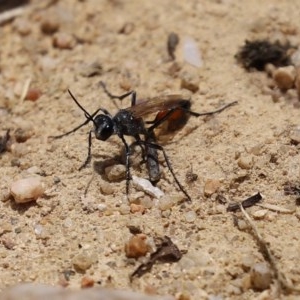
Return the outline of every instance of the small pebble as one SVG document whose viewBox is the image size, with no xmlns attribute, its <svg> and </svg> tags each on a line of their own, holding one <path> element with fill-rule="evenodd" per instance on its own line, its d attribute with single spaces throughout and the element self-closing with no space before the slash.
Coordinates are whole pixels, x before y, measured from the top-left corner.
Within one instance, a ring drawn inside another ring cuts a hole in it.
<svg viewBox="0 0 300 300">
<path fill-rule="evenodd" d="M 296 71 L 294 66 L 288 66 L 284 67 L 281 67 L 274 71 L 273 74 L 273 78 L 280 89 L 285 90 L 287 90 L 293 87 L 294 85 L 295 80 L 296 76 Z"/>
<path fill-rule="evenodd" d="M 91 254 L 86 251 L 83 252 L 79 254 L 74 257 L 72 263 L 75 269 L 82 272 L 83 271 L 85 271 L 91 267 L 92 265 L 96 260 L 93 254 Z"/>
<path fill-rule="evenodd" d="M 253 218 L 258 220 L 260 219 L 264 219 L 268 212 L 268 210 L 266 209 L 263 209 L 256 211 L 252 214 Z"/>
<path fill-rule="evenodd" d="M 300 144 L 300 128 L 298 128 L 296 129 L 292 131 L 291 131 L 289 136 L 291 140 L 291 142 L 295 145 L 296 145 Z"/>
<path fill-rule="evenodd" d="M 152 200 L 149 196 L 144 196 L 141 200 L 140 202 L 145 208 L 150 209 L 152 208 L 154 204 Z"/>
<path fill-rule="evenodd" d="M 42 196 L 45 190 L 45 189 L 42 182 L 41 182 L 40 178 L 36 177 L 28 177 L 30 178 L 21 179 L 16 181 L 12 183 L 10 190 L 11 194 L 17 203 L 24 203 L 37 200 L 38 198 Z"/>
<path fill-rule="evenodd" d="M 134 186 L 138 189 L 143 191 L 151 196 L 155 197 L 156 198 L 160 198 L 165 194 L 158 188 L 153 186 L 151 182 L 149 180 L 141 178 L 136 176 L 132 176 L 132 181 Z"/>
<path fill-rule="evenodd" d="M 0 236 L 1 236 L 6 233 L 12 232 L 12 225 L 6 222 L 1 222 L 0 225 Z"/>
<path fill-rule="evenodd" d="M 130 205 L 130 209 L 131 213 L 139 213 L 143 214 L 145 212 L 145 208 L 144 206 L 139 204 L 131 203 Z"/>
<path fill-rule="evenodd" d="M 33 166 L 29 168 L 26 170 L 27 173 L 32 175 L 33 174 L 41 175 L 41 176 L 45 174 L 45 172 L 40 169 L 40 168 L 36 166 Z"/>
<path fill-rule="evenodd" d="M 5 202 L 9 200 L 11 196 L 11 193 L 9 188 L 5 188 L 1 190 L 0 195 L 0 200 L 1 202 Z"/>
<path fill-rule="evenodd" d="M 30 130 L 26 130 L 21 128 L 17 128 L 14 133 L 14 136 L 17 142 L 19 143 L 23 143 L 27 141 L 33 134 Z"/>
<path fill-rule="evenodd" d="M 41 90 L 37 88 L 29 88 L 25 97 L 25 100 L 33 101 L 33 102 L 39 99 L 42 94 Z"/>
<path fill-rule="evenodd" d="M 238 219 L 237 222 L 237 226 L 239 230 L 244 231 L 250 228 L 249 224 L 244 220 L 242 219 Z"/>
<path fill-rule="evenodd" d="M 251 275 L 251 280 L 253 288 L 260 290 L 265 290 L 269 288 L 272 282 L 272 273 L 269 267 L 266 263 L 256 263 L 252 268 L 250 273 Z"/>
<path fill-rule="evenodd" d="M 140 203 L 141 200 L 144 196 L 145 198 L 145 193 L 142 191 L 136 191 L 138 192 L 134 192 L 130 193 L 129 197 L 128 199 L 129 203 Z"/>
<path fill-rule="evenodd" d="M 122 204 L 121 206 L 120 204 L 119 211 L 121 215 L 126 215 L 130 214 L 130 206 L 126 204 Z"/>
<path fill-rule="evenodd" d="M 68 217 L 64 220 L 63 225 L 63 226 L 67 228 L 71 228 L 73 226 L 73 222 L 71 218 Z"/>
<path fill-rule="evenodd" d="M 24 144 L 13 143 L 10 148 L 12 154 L 17 157 L 21 157 L 25 156 L 28 152 L 29 151 L 28 147 Z"/>
<path fill-rule="evenodd" d="M 186 78 L 181 78 L 181 83 L 180 87 L 183 89 L 185 89 L 189 90 L 193 93 L 196 93 L 199 89 L 199 83 L 196 81 L 192 81 L 192 79 Z"/>
<path fill-rule="evenodd" d="M 25 36 L 31 33 L 31 29 L 32 30 L 30 22 L 28 20 L 21 18 L 17 18 L 14 22 L 14 27 L 16 30 L 21 36 Z"/>
<path fill-rule="evenodd" d="M 16 242 L 10 238 L 6 236 L 5 236 L 1 238 L 1 242 L 6 249 L 11 250 L 16 246 Z"/>
<path fill-rule="evenodd" d="M 235 286 L 231 284 L 229 284 L 226 288 L 226 293 L 230 295 L 240 295 L 242 292 L 240 288 L 240 287 Z"/>
<path fill-rule="evenodd" d="M 40 26 L 41 31 L 45 34 L 51 35 L 58 31 L 60 25 L 57 19 L 51 16 L 45 16 L 42 20 Z"/>
<path fill-rule="evenodd" d="M 34 229 L 35 234 L 37 235 L 41 235 L 43 233 L 44 229 L 44 227 L 40 224 L 35 224 Z"/>
<path fill-rule="evenodd" d="M 103 69 L 101 64 L 99 62 L 95 62 L 90 64 L 89 64 L 82 67 L 80 71 L 80 75 L 84 77 L 90 77 L 98 75 L 101 75 L 103 73 Z"/>
<path fill-rule="evenodd" d="M 91 277 L 85 276 L 83 278 L 82 276 L 81 283 L 81 288 L 89 288 L 94 286 L 95 282 Z"/>
<path fill-rule="evenodd" d="M 147 240 L 147 236 L 146 235 L 141 233 L 142 234 L 133 235 L 125 245 L 125 249 L 126 257 L 131 258 L 138 258 L 147 254 L 148 250 Z"/>
<path fill-rule="evenodd" d="M 107 182 L 103 181 L 103 183 L 102 181 L 100 185 L 100 189 L 102 193 L 102 194 L 106 195 L 110 195 L 114 193 L 114 189 L 113 185 Z"/>
<path fill-rule="evenodd" d="M 204 186 L 204 195 L 208 197 L 217 192 L 221 185 L 220 181 L 215 179 L 207 179 Z"/>
<path fill-rule="evenodd" d="M 112 182 L 120 180 L 125 178 L 126 171 L 126 167 L 124 165 L 118 164 L 116 165 L 110 166 L 105 168 L 105 173 L 109 181 L 113 181 Z"/>
<path fill-rule="evenodd" d="M 243 291 L 246 291 L 250 289 L 252 284 L 251 283 L 251 275 L 248 273 L 244 275 L 241 279 L 241 287 Z"/>
<path fill-rule="evenodd" d="M 186 213 L 185 214 L 185 218 L 186 222 L 191 223 L 195 222 L 195 221 L 197 217 L 197 215 L 195 211 L 190 211 Z"/>
<path fill-rule="evenodd" d="M 163 197 L 158 201 L 158 207 L 161 211 L 165 211 L 170 209 L 171 208 L 177 203 L 180 201 L 176 201 L 179 199 L 174 199 L 174 197 L 167 195 Z"/>
<path fill-rule="evenodd" d="M 103 203 L 99 203 L 101 204 L 98 204 L 97 209 L 101 212 L 103 212 L 107 210 L 107 205 Z"/>
<path fill-rule="evenodd" d="M 53 37 L 53 45 L 55 48 L 64 49 L 73 49 L 76 43 L 76 42 L 74 38 L 71 34 L 61 32 L 57 32 Z"/>
<path fill-rule="evenodd" d="M 238 161 L 238 166 L 242 169 L 251 169 L 253 166 L 253 161 L 252 156 L 248 155 L 249 156 L 244 156 L 244 155 L 240 157 Z"/>
<path fill-rule="evenodd" d="M 53 183 L 56 184 L 60 183 L 61 181 L 61 180 L 58 176 L 54 176 L 53 179 Z"/>
<path fill-rule="evenodd" d="M 250 153 L 257 156 L 261 155 L 261 154 L 263 150 L 263 144 L 257 144 L 253 146 L 249 149 L 249 153 Z"/>
</svg>

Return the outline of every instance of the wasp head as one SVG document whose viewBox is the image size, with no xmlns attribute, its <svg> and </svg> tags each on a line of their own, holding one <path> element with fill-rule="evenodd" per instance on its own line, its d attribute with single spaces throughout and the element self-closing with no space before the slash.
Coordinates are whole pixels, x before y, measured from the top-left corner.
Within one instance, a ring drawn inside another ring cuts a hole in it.
<svg viewBox="0 0 300 300">
<path fill-rule="evenodd" d="M 94 130 L 96 138 L 99 140 L 105 141 L 106 140 L 114 133 L 114 124 L 111 117 L 107 115 L 100 114 L 95 117 L 93 121 L 94 125 Z"/>
</svg>

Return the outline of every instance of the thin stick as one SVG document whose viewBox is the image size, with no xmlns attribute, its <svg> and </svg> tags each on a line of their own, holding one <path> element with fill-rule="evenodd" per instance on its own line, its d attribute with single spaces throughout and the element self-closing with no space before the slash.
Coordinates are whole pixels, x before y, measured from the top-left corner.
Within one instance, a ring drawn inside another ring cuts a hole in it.
<svg viewBox="0 0 300 300">
<path fill-rule="evenodd" d="M 22 93 L 20 98 L 20 102 L 23 102 L 25 99 L 29 89 L 32 79 L 29 77 L 25 82 L 24 87 L 23 85 Z"/>
<path fill-rule="evenodd" d="M 244 216 L 248 222 L 251 227 L 255 237 L 257 240 L 260 250 L 260 251 L 264 257 L 269 263 L 274 272 L 275 276 L 279 283 L 281 288 L 287 291 L 300 293 L 300 288 L 296 288 L 289 283 L 288 283 L 286 278 L 284 274 L 278 268 L 275 257 L 272 254 L 266 243 L 248 214 L 244 209 L 242 205 L 240 203 L 240 208 Z"/>
<path fill-rule="evenodd" d="M 21 15 L 25 13 L 26 9 L 24 6 L 23 6 L 12 9 L 11 9 L 7 11 L 2 12 L 0 15 L 0 25 L 4 24 L 4 23 L 8 22 L 16 17 Z"/>
</svg>

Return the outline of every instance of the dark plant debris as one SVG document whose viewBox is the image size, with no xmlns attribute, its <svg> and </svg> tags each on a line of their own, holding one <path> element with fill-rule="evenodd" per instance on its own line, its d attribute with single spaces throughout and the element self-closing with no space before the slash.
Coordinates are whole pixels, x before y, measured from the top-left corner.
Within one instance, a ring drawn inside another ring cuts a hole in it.
<svg viewBox="0 0 300 300">
<path fill-rule="evenodd" d="M 285 195 L 293 195 L 300 196 L 300 182 L 293 182 L 287 181 L 284 185 L 284 191 Z"/>
<path fill-rule="evenodd" d="M 173 32 L 168 35 L 167 46 L 168 53 L 171 59 L 174 60 L 175 60 L 175 51 L 177 46 L 179 42 L 179 36 L 175 33 Z"/>
<path fill-rule="evenodd" d="M 134 235 L 142 233 L 142 232 L 141 228 L 133 225 L 128 225 L 127 228 L 129 229 L 130 233 Z"/>
<path fill-rule="evenodd" d="M 243 208 L 248 208 L 254 205 L 260 201 L 261 199 L 262 201 L 262 197 L 260 193 L 258 193 L 246 199 L 241 203 Z M 236 211 L 240 209 L 240 203 L 230 203 L 227 208 L 227 212 L 232 212 Z"/>
<path fill-rule="evenodd" d="M 10 137 L 10 132 L 9 128 L 6 132 L 6 134 L 2 137 L 0 137 L 0 154 L 6 151 L 7 150 L 6 145 L 7 147 L 7 142 L 9 141 Z"/>
<path fill-rule="evenodd" d="M 155 246 L 157 246 L 157 250 L 153 253 L 150 256 L 149 260 L 145 263 L 141 264 L 130 276 L 130 280 L 133 280 L 134 277 L 140 277 L 146 273 L 151 271 L 152 268 L 154 264 L 158 262 L 165 263 L 170 263 L 179 261 L 181 259 L 182 255 L 186 253 L 186 251 L 180 250 L 179 249 L 171 240 L 168 236 L 164 236 L 164 237 L 159 239 L 159 243 Z"/>
<path fill-rule="evenodd" d="M 296 196 L 296 205 L 300 205 L 300 182 L 289 182 L 289 181 L 284 184 L 284 191 L 285 195 L 292 195 Z"/>
<path fill-rule="evenodd" d="M 227 200 L 225 196 L 220 194 L 217 194 L 216 198 L 216 202 L 217 200 L 219 204 L 221 204 L 225 205 L 227 202 Z"/>
<path fill-rule="evenodd" d="M 28 0 L 11 0 L 9 1 L 0 1 L 0 13 L 23 5 L 29 4 L 30 1 Z"/>
<path fill-rule="evenodd" d="M 260 71 L 264 70 L 266 64 L 270 63 L 278 67 L 282 66 L 286 66 L 291 64 L 290 59 L 287 52 L 290 48 L 292 48 L 290 44 L 282 45 L 278 42 L 272 43 L 266 40 L 258 40 L 250 41 L 246 40 L 244 45 L 235 56 L 235 57 L 243 66 L 246 70 L 256 69 Z"/>
<path fill-rule="evenodd" d="M 67 270 L 63 270 L 62 273 L 66 281 L 70 281 L 71 276 L 73 276 L 77 273 L 75 271 L 70 269 L 65 269 Z"/>
</svg>

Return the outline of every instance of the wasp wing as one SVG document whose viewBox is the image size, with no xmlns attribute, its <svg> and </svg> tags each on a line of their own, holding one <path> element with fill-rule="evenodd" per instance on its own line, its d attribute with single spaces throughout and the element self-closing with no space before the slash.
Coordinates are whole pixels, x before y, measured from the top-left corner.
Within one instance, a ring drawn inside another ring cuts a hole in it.
<svg viewBox="0 0 300 300">
<path fill-rule="evenodd" d="M 148 100 L 146 100 L 126 109 L 126 110 L 131 112 L 134 117 L 138 118 L 143 117 L 147 115 L 152 113 L 156 113 L 160 111 L 167 111 L 171 109 L 178 108 L 184 108 L 189 109 L 190 107 L 190 100 L 186 99 L 184 99 L 182 95 L 177 95 L 173 94 L 175 95 L 168 95 L 155 97 Z"/>
</svg>

